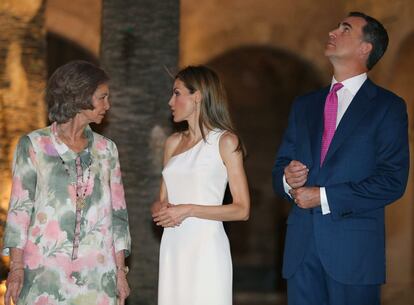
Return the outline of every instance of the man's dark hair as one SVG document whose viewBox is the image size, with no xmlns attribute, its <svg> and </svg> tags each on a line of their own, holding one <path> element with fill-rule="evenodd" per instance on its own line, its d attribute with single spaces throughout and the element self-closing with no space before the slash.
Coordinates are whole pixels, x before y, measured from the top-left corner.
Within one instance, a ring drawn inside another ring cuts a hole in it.
<svg viewBox="0 0 414 305">
<path fill-rule="evenodd" d="M 92 97 L 98 86 L 108 82 L 109 78 L 105 71 L 89 62 L 77 60 L 68 63 L 60 67 L 53 73 L 48 82 L 46 90 L 46 100 L 49 110 L 49 119 L 51 122 L 64 123 L 68 121 L 83 109 L 93 109 L 92 101 Z"/>
<path fill-rule="evenodd" d="M 366 21 L 366 25 L 362 28 L 363 36 L 363 40 L 366 42 L 371 43 L 372 49 L 367 60 L 366 65 L 369 71 L 378 62 L 385 52 L 387 48 L 389 39 L 387 32 L 383 25 L 379 21 L 372 17 L 360 12 L 350 12 L 348 16 L 351 17 L 358 17 L 362 18 Z"/>
</svg>

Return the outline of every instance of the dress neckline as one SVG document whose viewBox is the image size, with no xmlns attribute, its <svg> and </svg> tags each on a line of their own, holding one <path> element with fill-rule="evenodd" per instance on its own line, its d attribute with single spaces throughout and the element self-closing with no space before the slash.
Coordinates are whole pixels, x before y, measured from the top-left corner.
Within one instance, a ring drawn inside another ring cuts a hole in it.
<svg viewBox="0 0 414 305">
<path fill-rule="evenodd" d="M 89 125 L 87 125 L 84 131 L 85 136 L 86 136 L 88 141 L 88 145 L 82 151 L 78 152 L 74 151 L 62 141 L 59 138 L 57 134 L 57 123 L 55 122 L 49 126 L 50 136 L 55 149 L 58 155 L 66 162 L 75 161 L 77 157 L 81 157 L 82 163 L 86 164 L 89 162 L 90 154 L 92 150 L 93 141 L 94 141 L 93 137 L 93 133 Z"/>
<path fill-rule="evenodd" d="M 187 153 L 191 151 L 198 146 L 203 142 L 206 142 L 210 134 L 210 133 L 214 131 L 214 129 L 211 130 L 210 129 L 206 135 L 205 134 L 205 139 L 203 138 L 201 138 L 198 142 L 188 149 L 182 152 L 177 154 L 170 157 L 170 160 L 179 156 Z"/>
</svg>

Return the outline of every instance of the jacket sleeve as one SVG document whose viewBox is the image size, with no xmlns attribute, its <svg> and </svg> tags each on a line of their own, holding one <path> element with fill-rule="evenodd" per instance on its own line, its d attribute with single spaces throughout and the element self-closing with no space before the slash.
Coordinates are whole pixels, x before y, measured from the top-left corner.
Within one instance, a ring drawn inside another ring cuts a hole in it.
<svg viewBox="0 0 414 305">
<path fill-rule="evenodd" d="M 387 112 L 379 125 L 376 136 L 376 158 L 375 169 L 371 175 L 359 182 L 349 182 L 326 186 L 326 192 L 332 216 L 336 218 L 340 217 L 344 217 L 366 212 L 383 207 L 393 202 L 399 198 L 404 194 L 408 177 L 409 169 L 408 121 L 405 102 L 401 99 L 396 100 L 398 101 L 393 101 Z"/>
<path fill-rule="evenodd" d="M 125 199 L 124 187 L 123 187 L 118 151 L 116 145 L 112 143 L 113 145 L 112 150 L 112 156 L 110 176 L 110 186 L 112 206 L 112 217 L 113 235 L 115 251 L 116 252 L 123 250 L 125 251 L 125 256 L 129 256 L 131 249 L 131 240 L 129 227 L 128 214 Z"/>
<path fill-rule="evenodd" d="M 280 145 L 272 171 L 272 180 L 273 188 L 275 192 L 288 200 L 292 201 L 292 199 L 285 191 L 283 183 L 284 169 L 291 161 L 295 159 L 296 151 L 296 119 L 295 117 L 296 113 L 297 101 L 295 101 L 292 106 L 289 116 L 288 122 L 288 126 L 283 136 L 281 145 Z"/>
<path fill-rule="evenodd" d="M 24 135 L 19 141 L 15 151 L 12 169 L 12 188 L 6 225 L 4 236 L 3 251 L 3 255 L 9 255 L 9 248 L 15 248 L 24 249 L 27 241 L 28 228 L 31 220 L 34 205 L 37 181 L 36 162 L 36 155 L 29 137 Z"/>
</svg>

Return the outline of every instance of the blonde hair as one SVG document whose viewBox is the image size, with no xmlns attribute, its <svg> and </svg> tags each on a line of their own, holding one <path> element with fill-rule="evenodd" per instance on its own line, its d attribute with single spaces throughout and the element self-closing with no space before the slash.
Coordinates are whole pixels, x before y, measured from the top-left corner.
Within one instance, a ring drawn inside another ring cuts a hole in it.
<svg viewBox="0 0 414 305">
<path fill-rule="evenodd" d="M 228 104 L 226 92 L 223 85 L 215 72 L 211 69 L 205 66 L 199 65 L 201 66 L 188 66 L 177 73 L 175 79 L 182 81 L 191 94 L 199 91 L 201 95 L 201 104 L 199 120 L 199 125 L 204 141 L 205 139 L 204 126 L 210 130 L 216 128 L 228 131 L 236 135 L 238 139 L 238 145 L 235 151 L 241 151 L 245 156 L 245 149 L 240 137 L 233 125 L 228 109 Z"/>
</svg>

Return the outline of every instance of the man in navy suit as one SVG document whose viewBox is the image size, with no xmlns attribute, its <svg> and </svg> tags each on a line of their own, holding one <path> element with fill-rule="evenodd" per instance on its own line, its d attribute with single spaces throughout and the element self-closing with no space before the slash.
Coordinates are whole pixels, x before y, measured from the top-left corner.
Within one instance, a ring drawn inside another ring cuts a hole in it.
<svg viewBox="0 0 414 305">
<path fill-rule="evenodd" d="M 330 33 L 325 49 L 325 54 L 332 64 L 334 73 L 331 86 L 297 98 L 293 104 L 289 118 L 289 122 L 272 171 L 274 190 L 293 203 L 288 219 L 284 257 L 283 276 L 288 280 L 288 305 L 380 305 L 380 285 L 385 282 L 385 246 L 384 207 L 402 196 L 405 190 L 409 168 L 408 131 L 406 105 L 400 97 L 376 85 L 367 78 L 367 73 L 384 54 L 388 43 L 388 35 L 383 25 L 373 18 L 362 13 L 352 12 Z"/>
</svg>

